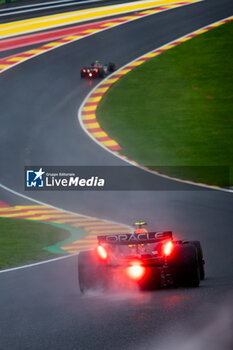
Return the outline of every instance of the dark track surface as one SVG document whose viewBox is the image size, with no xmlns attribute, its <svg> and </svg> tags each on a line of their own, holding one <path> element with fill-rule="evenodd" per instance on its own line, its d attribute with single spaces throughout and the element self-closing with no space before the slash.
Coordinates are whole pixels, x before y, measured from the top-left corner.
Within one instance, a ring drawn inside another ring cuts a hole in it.
<svg viewBox="0 0 233 350">
<path fill-rule="evenodd" d="M 215 350 L 230 349 L 231 326 L 233 279 L 232 233 L 233 221 L 233 194 L 215 191 L 196 191 L 178 191 L 82 193 L 60 192 L 26 193 L 38 199 L 64 208 L 129 224 L 140 217 L 148 221 L 153 229 L 173 229 L 179 237 L 201 239 L 205 251 L 207 278 L 197 290 L 180 289 L 141 294 L 116 294 L 105 298 L 99 294 L 81 298 L 77 288 L 76 257 L 19 271 L 0 274 L 1 291 L 0 296 L 1 319 L 0 338 L 0 349 L 132 349 L 163 349 L 161 342 L 168 341 L 164 349 L 203 349 L 208 347 Z M 23 167 L 30 164 L 39 165 L 111 165 L 123 163 L 99 147 L 84 134 L 77 122 L 77 109 L 90 89 L 90 81 L 80 81 L 78 68 L 97 58 L 106 61 L 113 60 L 120 66 L 148 51 L 189 32 L 231 15 L 233 11 L 231 1 L 207 1 L 146 18 L 93 36 L 50 52 L 22 64 L 0 75 L 1 92 L 0 97 L 0 145 L 1 183 L 23 194 L 24 180 Z M 138 170 L 138 181 L 147 181 L 148 174 Z M 169 182 L 155 176 L 154 181 L 170 187 Z"/>
<path fill-rule="evenodd" d="M 124 0 L 114 0 L 98 1 L 89 3 L 84 0 L 77 4 L 75 4 L 75 1 L 71 1 L 57 2 L 57 4 L 53 4 L 49 5 L 45 4 L 50 0 L 41 2 L 39 1 L 35 1 L 34 4 L 32 2 L 26 3 L 22 2 L 20 3 L 15 2 L 11 4 L 12 5 L 7 4 L 0 6 L 0 23 L 6 23 L 10 21 L 21 20 L 42 16 L 52 15 L 55 14 L 75 11 L 92 8 L 95 8 L 103 6 L 113 5 L 128 2 Z M 40 3 L 39 7 L 34 5 Z M 129 2 L 134 0 L 130 0 Z M 66 5 L 69 4 L 69 6 Z M 47 7 L 50 6 L 50 8 Z"/>
</svg>

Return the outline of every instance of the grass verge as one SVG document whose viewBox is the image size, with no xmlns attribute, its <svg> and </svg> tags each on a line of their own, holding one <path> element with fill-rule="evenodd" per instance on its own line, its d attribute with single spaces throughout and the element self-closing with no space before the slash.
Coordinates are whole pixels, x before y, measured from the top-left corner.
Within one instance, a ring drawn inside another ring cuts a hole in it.
<svg viewBox="0 0 233 350">
<path fill-rule="evenodd" d="M 67 239 L 70 235 L 68 231 L 51 225 L 22 219 L 0 218 L 0 269 L 21 264 L 47 259 L 58 256 L 44 249 L 45 247 L 53 245 L 60 241 Z"/>
<path fill-rule="evenodd" d="M 228 23 L 190 40 L 146 62 L 119 80 L 104 96 L 97 108 L 97 117 L 103 129 L 123 147 L 121 153 L 144 165 L 150 165 L 169 175 L 206 183 L 223 186 L 229 186 L 228 167 L 233 167 L 233 120 L 232 116 L 233 102 L 232 58 L 233 54 L 232 38 L 233 34 L 233 21 Z M 233 185 L 232 168 L 230 182 Z M 159 166 L 166 166 L 165 171 Z"/>
</svg>

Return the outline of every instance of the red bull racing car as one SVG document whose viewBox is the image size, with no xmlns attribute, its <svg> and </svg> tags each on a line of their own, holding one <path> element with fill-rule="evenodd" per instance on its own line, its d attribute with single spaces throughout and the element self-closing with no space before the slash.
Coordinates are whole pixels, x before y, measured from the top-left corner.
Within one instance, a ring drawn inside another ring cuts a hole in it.
<svg viewBox="0 0 233 350">
<path fill-rule="evenodd" d="M 81 78 L 104 78 L 107 74 L 115 71 L 116 70 L 116 66 L 115 64 L 111 62 L 107 64 L 102 64 L 98 61 L 94 61 L 90 66 L 83 67 L 80 72 Z"/>
<path fill-rule="evenodd" d="M 81 252 L 78 257 L 78 262 L 79 284 L 81 292 L 85 293 L 86 291 L 94 289 L 110 289 L 114 286 L 122 287 L 126 287 L 127 284 L 136 286 L 143 290 L 148 290 L 157 289 L 162 287 L 175 286 L 198 287 L 205 275 L 203 254 L 201 245 L 199 241 L 190 241 L 174 240 L 171 231 L 159 232 L 148 232 L 144 229 L 140 229 L 131 234 L 116 234 L 97 237 L 98 241 L 96 248 L 92 250 Z"/>
</svg>

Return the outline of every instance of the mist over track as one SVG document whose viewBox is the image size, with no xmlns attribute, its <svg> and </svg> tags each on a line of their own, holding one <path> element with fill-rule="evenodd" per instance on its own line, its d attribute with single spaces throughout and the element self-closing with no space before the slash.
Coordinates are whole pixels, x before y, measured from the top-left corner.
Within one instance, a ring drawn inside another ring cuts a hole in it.
<svg viewBox="0 0 233 350">
<path fill-rule="evenodd" d="M 0 274 L 1 291 L 0 296 L 1 321 L 0 334 L 0 349 L 76 349 L 80 350 L 117 349 L 153 349 L 173 339 L 173 349 L 187 349 L 187 339 L 190 339 L 189 349 L 193 350 L 196 343 L 200 348 L 220 344 L 219 348 L 229 350 L 232 342 L 230 331 L 232 319 L 227 310 L 231 307 L 233 286 L 233 258 L 232 254 L 233 200 L 232 194 L 215 191 L 200 191 L 197 186 L 196 191 L 78 192 L 30 192 L 31 197 L 68 210 L 130 224 L 137 219 L 145 219 L 153 230 L 173 230 L 176 237 L 201 240 L 205 253 L 207 278 L 198 289 L 175 289 L 158 291 L 153 293 L 114 293 L 106 296 L 97 292 L 84 297 L 80 295 L 77 282 L 77 258 L 75 257 L 12 272 Z M 77 121 L 77 111 L 84 98 L 97 81 L 80 80 L 79 72 L 81 67 L 96 59 L 103 61 L 114 61 L 119 67 L 148 51 L 208 24 L 232 15 L 233 5 L 231 1 L 206 0 L 202 2 L 155 15 L 88 37 L 22 63 L 0 75 L 1 92 L 0 97 L 1 112 L 0 117 L 0 162 L 1 166 L 0 181 L 3 185 L 24 194 L 24 165 L 124 165 L 124 163 L 96 145 L 83 131 Z M 1 199 L 14 201 L 13 195 L 1 189 Z M 147 181 L 148 174 L 139 169 L 137 181 Z M 218 335 L 217 329 L 224 329 L 224 340 Z M 163 187 L 163 180 L 154 175 L 154 181 L 159 181 Z"/>
</svg>

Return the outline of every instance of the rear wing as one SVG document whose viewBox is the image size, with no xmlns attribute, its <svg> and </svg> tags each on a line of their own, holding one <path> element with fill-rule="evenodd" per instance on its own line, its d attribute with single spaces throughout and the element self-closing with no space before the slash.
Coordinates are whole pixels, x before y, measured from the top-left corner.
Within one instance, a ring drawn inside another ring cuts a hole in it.
<svg viewBox="0 0 233 350">
<path fill-rule="evenodd" d="M 120 245 L 127 244 L 125 245 L 134 244 L 138 244 L 153 243 L 161 241 L 167 239 L 171 239 L 173 238 L 172 233 L 172 231 L 166 231 L 164 232 L 157 232 L 139 233 L 121 234 L 111 235 L 99 236 L 97 237 L 99 245 L 101 243 L 115 244 Z"/>
</svg>

